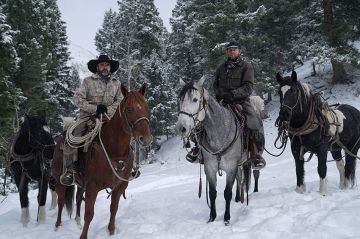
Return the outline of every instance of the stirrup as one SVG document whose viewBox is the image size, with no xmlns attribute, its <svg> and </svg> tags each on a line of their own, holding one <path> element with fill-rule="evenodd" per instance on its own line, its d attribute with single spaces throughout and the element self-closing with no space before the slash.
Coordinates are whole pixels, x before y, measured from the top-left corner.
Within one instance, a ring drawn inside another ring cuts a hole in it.
<svg viewBox="0 0 360 239">
<path fill-rule="evenodd" d="M 190 150 L 190 151 L 186 156 L 186 160 L 192 163 L 195 163 L 198 159 L 199 153 L 200 155 L 200 150 L 199 148 L 195 146 L 195 147 Z"/>
<path fill-rule="evenodd" d="M 262 156 L 260 155 L 256 155 L 258 156 L 255 160 L 251 160 L 252 162 L 252 169 L 255 170 L 259 170 L 265 167 L 266 166 L 266 162 Z"/>
<path fill-rule="evenodd" d="M 66 170 L 65 173 L 63 173 L 60 177 L 60 183 L 64 185 L 65 186 L 71 186 L 75 185 L 75 175 L 74 177 L 75 172 L 72 170 Z"/>
</svg>

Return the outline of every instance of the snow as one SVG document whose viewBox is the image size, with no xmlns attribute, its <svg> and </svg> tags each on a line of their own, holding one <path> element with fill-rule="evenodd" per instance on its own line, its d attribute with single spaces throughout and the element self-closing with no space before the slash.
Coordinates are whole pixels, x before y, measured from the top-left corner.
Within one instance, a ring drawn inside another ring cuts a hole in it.
<svg viewBox="0 0 360 239">
<path fill-rule="evenodd" d="M 81 46 L 74 43 L 73 44 L 70 40 L 69 48 L 69 52 L 71 53 L 70 65 L 74 65 L 79 72 L 79 76 L 81 80 L 88 76 L 92 74 L 88 69 L 87 67 L 87 63 L 91 60 L 96 58 L 95 54 L 86 49 Z"/>
<path fill-rule="evenodd" d="M 148 238 L 165 239 L 230 238 L 273 239 L 283 238 L 296 239 L 300 238 L 317 239 L 360 238 L 359 222 L 360 208 L 360 195 L 358 186 L 345 190 L 339 190 L 339 176 L 335 162 L 328 162 L 328 195 L 323 197 L 319 193 L 319 178 L 317 172 L 317 160 L 315 155 L 311 161 L 305 164 L 305 175 L 306 191 L 303 195 L 295 192 L 296 179 L 294 161 L 288 146 L 284 153 L 277 158 L 264 153 L 268 165 L 261 171 L 258 194 L 251 192 L 249 205 L 231 202 L 231 221 L 229 226 L 224 226 L 223 219 L 225 203 L 223 195 L 225 184 L 225 176 L 218 177 L 217 217 L 215 221 L 208 224 L 209 209 L 206 203 L 205 186 L 205 176 L 202 171 L 202 197 L 198 199 L 199 175 L 199 164 L 188 163 L 185 159 L 186 152 L 182 147 L 182 142 L 177 136 L 162 144 L 161 148 L 156 155 L 158 160 L 154 163 L 142 165 L 140 177 L 129 184 L 126 194 L 127 200 L 121 198 L 116 219 L 116 229 L 114 238 L 126 238 L 139 239 Z M 6 197 L 0 196 L 0 239 L 7 238 L 79 238 L 82 229 L 64 211 L 62 226 L 55 232 L 56 210 L 48 211 L 45 224 L 37 224 L 36 219 L 37 206 L 36 201 L 37 191 L 30 191 L 30 222 L 26 228 L 20 224 L 20 205 L 17 194 L 11 194 Z M 94 218 L 90 226 L 88 238 L 108 238 L 107 226 L 109 219 L 110 202 L 105 191 L 100 191 L 96 201 Z M 360 109 L 360 102 L 353 85 L 327 85 L 322 88 L 331 103 L 348 103 Z M 277 132 L 274 122 L 277 116 L 279 107 L 278 97 L 276 95 L 274 101 L 267 106 L 270 118 L 264 120 L 266 135 L 266 148 L 273 153 L 280 153 L 273 145 Z M 309 77 L 311 70 L 307 67 L 297 69 L 299 79 L 316 84 L 323 81 Z M 323 67 L 324 71 L 318 73 L 328 77 L 327 67 Z M 46 207 L 50 208 L 50 191 Z M 359 168 L 355 175 L 360 176 Z"/>
</svg>

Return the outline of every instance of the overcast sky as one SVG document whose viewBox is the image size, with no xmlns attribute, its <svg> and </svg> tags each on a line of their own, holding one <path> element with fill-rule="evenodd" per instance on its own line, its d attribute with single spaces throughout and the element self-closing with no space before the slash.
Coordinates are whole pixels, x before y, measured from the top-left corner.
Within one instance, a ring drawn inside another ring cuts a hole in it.
<svg viewBox="0 0 360 239">
<path fill-rule="evenodd" d="M 117 0 L 57 0 L 62 16 L 62 20 L 66 22 L 68 38 L 70 42 L 79 45 L 93 53 L 97 54 L 96 48 L 94 42 L 95 34 L 102 25 L 104 15 L 105 11 L 109 10 L 110 8 L 116 11 L 118 10 Z M 154 0 L 155 4 L 158 9 L 161 18 L 163 19 L 165 27 L 170 30 L 169 19 L 172 13 L 172 10 L 176 4 L 176 0 Z"/>
</svg>

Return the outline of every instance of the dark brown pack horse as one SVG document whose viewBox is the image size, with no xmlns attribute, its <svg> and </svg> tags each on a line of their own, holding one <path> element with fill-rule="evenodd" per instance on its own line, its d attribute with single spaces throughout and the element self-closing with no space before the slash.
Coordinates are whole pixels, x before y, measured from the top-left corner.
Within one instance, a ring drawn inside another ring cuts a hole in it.
<svg viewBox="0 0 360 239">
<path fill-rule="evenodd" d="M 139 145 L 144 147 L 149 145 L 152 141 L 152 137 L 149 126 L 148 113 L 148 105 L 144 97 L 146 87 L 145 83 L 140 89 L 129 92 L 125 86 L 121 85 L 121 90 L 124 98 L 112 118 L 108 122 L 104 123 L 100 131 L 88 151 L 83 153 L 84 171 L 76 176 L 76 181 L 79 187 L 77 192 L 76 199 L 77 208 L 76 213 L 76 220 L 80 222 L 80 208 L 83 197 L 83 192 L 85 192 L 85 205 L 84 226 L 80 238 L 83 239 L 87 238 L 89 225 L 93 218 L 94 214 L 94 205 L 99 191 L 110 187 L 111 191 L 110 220 L 108 226 L 109 233 L 113 236 L 115 229 L 115 218 L 118 208 L 120 197 L 127 187 L 129 180 L 133 165 L 133 160 L 130 142 L 132 137 L 136 140 Z M 55 227 L 60 227 L 62 210 L 65 203 L 70 216 L 73 204 L 74 186 L 69 187 L 62 185 L 59 181 L 60 175 L 62 171 L 62 151 L 60 147 L 61 144 L 57 144 L 54 154 L 53 169 L 53 175 L 57 181 L 56 187 L 56 191 L 58 195 L 58 215 Z M 118 173 L 113 173 L 115 169 Z M 104 144 L 105 151 L 102 146 Z"/>
</svg>

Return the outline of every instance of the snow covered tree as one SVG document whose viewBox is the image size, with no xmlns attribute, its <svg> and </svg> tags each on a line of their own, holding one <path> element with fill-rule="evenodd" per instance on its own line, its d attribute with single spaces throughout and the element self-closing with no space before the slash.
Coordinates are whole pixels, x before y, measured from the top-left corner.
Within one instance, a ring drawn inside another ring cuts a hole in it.
<svg viewBox="0 0 360 239">
<path fill-rule="evenodd" d="M 117 74 L 120 80 L 127 85 L 130 89 L 137 88 L 143 83 L 147 83 L 146 97 L 148 100 L 150 112 L 150 120 L 152 131 L 155 136 L 159 136 L 172 133 L 172 127 L 175 121 L 173 116 L 175 107 L 174 97 L 169 76 L 167 72 L 169 69 L 165 52 L 165 45 L 167 34 L 153 0 L 125 0 L 118 2 L 119 6 L 118 12 L 108 11 L 104 17 L 103 27 L 98 32 L 95 39 L 98 51 L 107 54 L 113 58 L 120 60 L 120 67 Z"/>
<path fill-rule="evenodd" d="M 14 130 L 13 126 L 16 118 L 16 110 L 18 110 L 18 107 L 21 100 L 21 93 L 20 89 L 16 88 L 13 83 L 14 79 L 13 77 L 17 69 L 17 65 L 18 61 L 17 54 L 14 46 L 13 37 L 14 33 L 11 28 L 9 24 L 7 24 L 5 12 L 4 12 L 2 7 L 0 5 L 0 103 L 1 101 L 0 108 L 1 115 L 0 120 L 0 149 L 6 147 L 6 144 L 10 137 L 14 135 Z"/>
<path fill-rule="evenodd" d="M 16 32 L 13 38 L 19 60 L 19 67 L 15 75 L 15 85 L 22 90 L 26 99 L 21 108 L 22 112 L 36 113 L 41 112 L 45 112 L 47 116 L 50 116 L 52 123 L 58 126 L 60 123 L 59 116 L 65 112 L 71 110 L 71 103 L 69 100 L 69 94 L 74 90 L 70 88 L 70 68 L 66 65 L 69 58 L 65 25 L 60 19 L 60 13 L 55 0 L 25 0 L 21 1 L 13 0 L 5 0 L 5 7 L 7 14 L 7 20 L 12 29 Z"/>
</svg>

